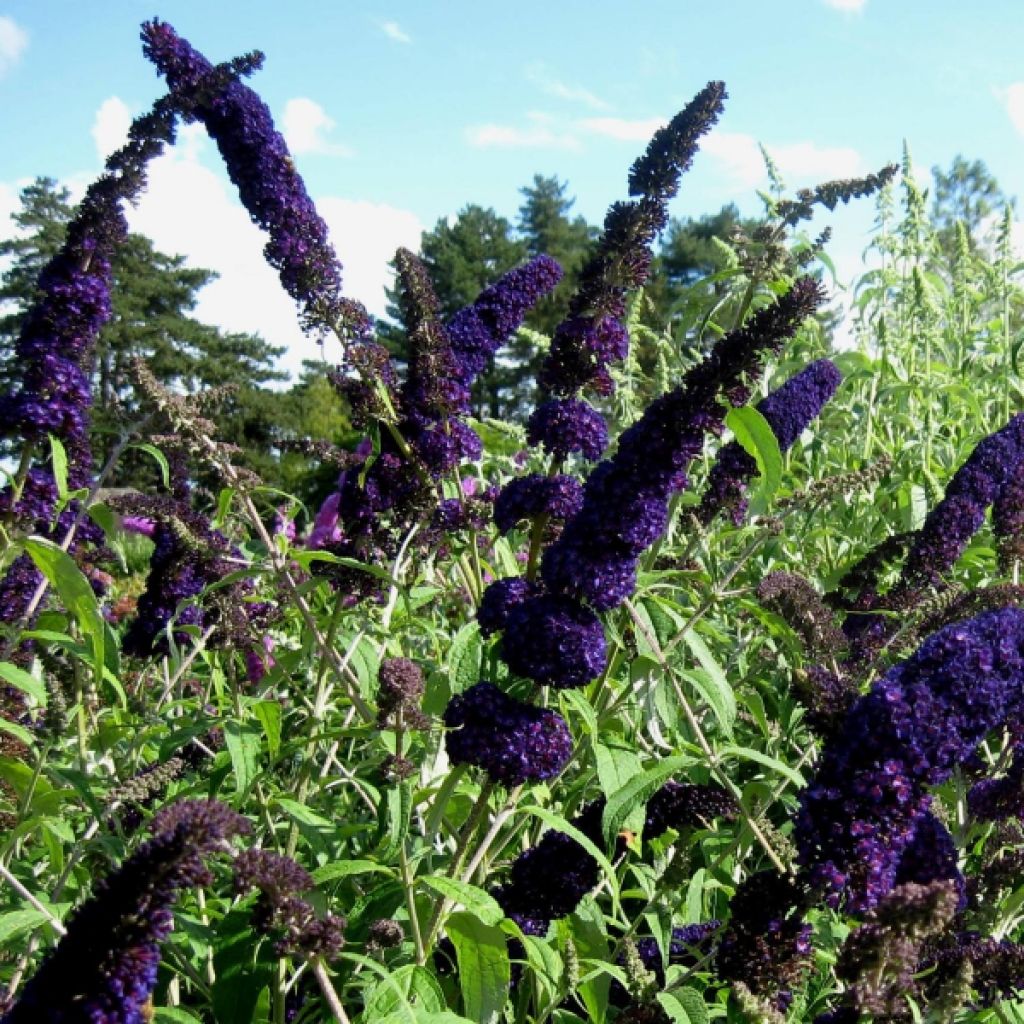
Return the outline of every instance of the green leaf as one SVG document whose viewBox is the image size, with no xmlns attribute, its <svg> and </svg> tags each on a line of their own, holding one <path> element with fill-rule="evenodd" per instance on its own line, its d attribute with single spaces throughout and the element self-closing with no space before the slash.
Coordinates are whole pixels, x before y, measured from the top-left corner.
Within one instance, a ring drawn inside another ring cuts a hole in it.
<svg viewBox="0 0 1024 1024">
<path fill-rule="evenodd" d="M 313 881 L 318 885 L 351 875 L 373 873 L 382 873 L 393 874 L 392 869 L 385 865 L 369 860 L 352 860 L 326 864 L 312 872 Z"/>
<path fill-rule="evenodd" d="M 29 537 L 24 542 L 24 547 L 36 566 L 58 593 L 68 612 L 73 615 L 83 633 L 91 642 L 96 674 L 99 679 L 103 675 L 106 626 L 94 591 L 70 555 L 53 542 L 42 537 Z"/>
<path fill-rule="evenodd" d="M 262 988 L 272 982 L 273 970 L 271 963 L 257 959 L 258 947 L 253 938 L 250 907 L 244 906 L 233 910 L 220 922 L 213 961 L 216 980 L 213 987 L 212 1000 L 216 1024 L 252 1024 Z"/>
<path fill-rule="evenodd" d="M 257 772 L 257 762 L 260 745 L 260 731 L 251 723 L 241 723 L 229 719 L 224 726 L 224 739 L 231 759 L 237 792 L 246 793 Z"/>
<path fill-rule="evenodd" d="M 474 885 L 444 876 L 422 876 L 418 881 L 455 903 L 461 904 L 469 911 L 475 914 L 484 924 L 495 925 L 505 917 L 504 912 L 495 899 L 488 893 Z"/>
<path fill-rule="evenodd" d="M 678 755 L 661 761 L 653 767 L 631 779 L 608 798 L 602 820 L 603 833 L 609 842 L 619 833 L 632 810 L 639 805 L 643 807 L 659 787 L 673 775 L 694 763 L 694 759 L 686 755 Z"/>
<path fill-rule="evenodd" d="M 5 732 L 13 736 L 26 746 L 31 747 L 35 746 L 36 739 L 34 735 L 24 727 L 5 718 L 0 715 L 0 733 Z"/>
<path fill-rule="evenodd" d="M 252 705 L 252 711 L 260 723 L 267 741 L 268 749 L 271 757 L 275 757 L 280 748 L 282 712 L 279 704 L 275 701 L 258 701 Z"/>
<path fill-rule="evenodd" d="M 741 759 L 752 761 L 770 769 L 784 776 L 794 783 L 798 788 L 803 788 L 806 784 L 802 775 L 797 771 L 778 759 L 754 749 L 730 744 L 723 746 L 719 753 L 723 757 L 734 756 Z"/>
<path fill-rule="evenodd" d="M 725 733 L 731 736 L 736 718 L 737 710 L 736 698 L 724 672 L 702 638 L 691 628 L 683 633 L 683 640 L 704 672 L 688 671 L 679 672 L 683 677 L 694 686 L 711 709 Z"/>
<path fill-rule="evenodd" d="M 51 466 L 59 500 L 63 503 L 68 500 L 68 461 L 65 447 L 57 437 L 50 435 L 49 440 L 51 455 Z"/>
<path fill-rule="evenodd" d="M 726 425 L 733 433 L 736 440 L 747 453 L 753 457 L 757 465 L 760 481 L 758 488 L 751 497 L 749 506 L 751 515 L 762 513 L 780 486 L 782 473 L 782 456 L 777 439 L 764 416 L 753 405 L 730 409 L 725 418 Z"/>
<path fill-rule="evenodd" d="M 657 995 L 658 1002 L 673 1024 L 707 1024 L 709 1017 L 704 1001 L 694 989 L 684 988 L 670 992 L 662 992 Z"/>
<path fill-rule="evenodd" d="M 154 1018 L 155 1024 L 161 1024 L 161 1022 L 167 1022 L 167 1024 L 196 1024 L 202 1020 L 190 1012 L 179 1007 L 158 1007 L 154 1009 Z"/>
<path fill-rule="evenodd" d="M 365 999 L 363 1017 L 367 1024 L 394 1015 L 395 1020 L 418 1020 L 417 1009 L 430 1013 L 443 1012 L 445 999 L 439 984 L 424 967 L 407 963 L 376 983 Z M 409 1015 L 408 1008 L 414 1012 Z"/>
<path fill-rule="evenodd" d="M 45 706 L 47 702 L 47 693 L 43 683 L 24 670 L 8 662 L 0 662 L 0 677 L 4 682 L 30 696 L 40 705 Z"/>
<path fill-rule="evenodd" d="M 642 762 L 636 753 L 625 748 L 610 747 L 595 741 L 594 752 L 599 781 L 603 793 L 608 799 L 642 771 Z M 626 818 L 621 827 L 633 832 L 641 831 L 644 818 L 644 809 L 642 804 L 637 804 Z"/>
<path fill-rule="evenodd" d="M 474 621 L 463 626 L 454 637 L 449 648 L 448 663 L 449 677 L 453 693 L 460 693 L 480 680 L 483 652 L 483 645 L 478 624 Z"/>
<path fill-rule="evenodd" d="M 384 862 L 396 857 L 403 845 L 409 829 L 412 809 L 412 789 L 410 784 L 406 781 L 388 789 L 379 807 L 379 821 L 378 846 L 374 851 Z"/>
<path fill-rule="evenodd" d="M 508 998 L 510 971 L 506 936 L 500 928 L 483 923 L 473 912 L 458 912 L 448 917 L 445 928 L 455 947 L 464 1012 L 471 1020 L 484 1024 L 492 1024 L 499 1020 Z"/>
<path fill-rule="evenodd" d="M 390 584 L 395 583 L 389 570 L 348 557 L 338 556 L 324 550 L 314 550 L 310 551 L 291 551 L 291 557 L 304 568 L 308 569 L 313 562 L 324 562 L 341 566 L 369 574 Z"/>
<path fill-rule="evenodd" d="M 170 470 L 169 463 L 166 457 L 161 450 L 149 443 L 142 442 L 138 442 L 131 445 L 130 447 L 144 452 L 150 455 L 156 462 L 160 470 L 161 474 L 162 483 L 165 490 L 170 488 Z"/>
<path fill-rule="evenodd" d="M 47 916 L 39 910 L 33 909 L 22 909 L 12 911 L 0 916 L 0 944 L 8 942 L 34 929 L 48 920 Z"/>
</svg>

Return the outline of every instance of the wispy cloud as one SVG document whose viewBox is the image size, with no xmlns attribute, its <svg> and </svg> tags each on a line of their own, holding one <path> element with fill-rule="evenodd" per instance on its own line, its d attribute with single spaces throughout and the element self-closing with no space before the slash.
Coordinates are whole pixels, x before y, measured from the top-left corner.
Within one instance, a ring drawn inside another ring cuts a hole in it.
<svg viewBox="0 0 1024 1024">
<path fill-rule="evenodd" d="M 326 113 L 321 105 L 306 97 L 299 97 L 287 100 L 282 119 L 282 130 L 290 150 L 296 154 L 327 154 L 343 156 L 351 156 L 351 150 L 343 145 L 332 141 L 327 137 L 335 126 L 334 120 Z"/>
<path fill-rule="evenodd" d="M 528 125 L 522 126 L 492 123 L 470 126 L 465 133 L 471 145 L 480 148 L 526 148 L 579 149 L 579 140 L 573 131 L 559 126 L 554 118 L 547 114 L 539 112 L 532 112 L 527 115 Z"/>
<path fill-rule="evenodd" d="M 527 67 L 526 72 L 527 79 L 547 94 L 554 97 L 572 102 L 580 103 L 595 110 L 611 110 L 611 105 L 582 86 L 567 83 L 549 73 L 543 64 L 535 63 Z"/>
<path fill-rule="evenodd" d="M 855 176 L 863 172 L 863 160 L 855 149 L 848 147 L 821 147 L 809 141 L 765 146 L 788 185 L 793 182 L 808 183 Z M 765 181 L 767 176 L 763 158 L 756 138 L 748 134 L 713 130 L 701 143 L 701 151 L 719 163 L 733 186 L 741 188 L 753 188 Z"/>
<path fill-rule="evenodd" d="M 667 122 L 663 119 L 652 118 L 646 119 L 627 119 L 611 117 L 582 119 L 579 123 L 581 128 L 588 133 L 606 137 L 620 141 L 647 142 L 654 133 Z"/>
<path fill-rule="evenodd" d="M 1004 106 L 1015 128 L 1019 134 L 1024 135 L 1024 81 L 1012 83 L 1004 89 L 995 90 L 996 96 Z"/>
<path fill-rule="evenodd" d="M 405 44 L 412 44 L 412 39 L 400 26 L 397 21 L 391 20 L 378 21 L 378 26 L 385 35 L 393 41 Z"/>
<path fill-rule="evenodd" d="M 317 358 L 317 348 L 299 327 L 295 307 L 262 255 L 266 239 L 241 205 L 222 170 L 221 163 L 201 124 L 183 126 L 175 143 L 149 165 L 148 186 L 137 205 L 125 209 L 131 229 L 147 235 L 162 252 L 185 255 L 188 265 L 215 269 L 219 277 L 200 291 L 196 317 L 230 331 L 254 332 L 288 348 L 280 364 L 296 375 L 304 358 Z M 393 282 L 389 262 L 399 246 L 417 249 L 424 226 L 412 211 L 350 197 L 324 195 L 315 197 L 343 266 L 345 294 L 363 302 L 374 315 L 385 315 L 388 304 L 386 289 Z M 114 96 L 103 103 L 95 117 L 93 134 L 99 149 L 108 150 L 119 142 L 128 108 Z M 18 206 L 18 189 L 29 182 L 0 181 L 0 240 L 13 236 L 17 229 L 8 217 Z M 77 199 L 95 171 L 64 178 Z"/>
<path fill-rule="evenodd" d="M 829 7 L 845 13 L 858 14 L 862 14 L 867 5 L 867 0 L 824 0 L 824 3 Z"/>
<path fill-rule="evenodd" d="M 29 41 L 28 33 L 12 19 L 6 16 L 0 16 L 0 77 L 2 77 L 15 67 L 28 45 Z"/>
</svg>

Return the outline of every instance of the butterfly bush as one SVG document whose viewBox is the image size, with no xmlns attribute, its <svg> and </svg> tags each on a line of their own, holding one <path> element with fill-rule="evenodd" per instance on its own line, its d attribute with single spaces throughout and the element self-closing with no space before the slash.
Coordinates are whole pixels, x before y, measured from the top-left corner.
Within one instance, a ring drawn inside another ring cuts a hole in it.
<svg viewBox="0 0 1024 1024">
<path fill-rule="evenodd" d="M 27 445 L 0 502 L 3 548 L 0 619 L 27 626 L 30 605 L 45 615 L 24 643 L 15 629 L 0 663 L 0 874 L 36 915 L 67 918 L 55 945 L 15 901 L 0 916 L 16 951 L 1 960 L 0 1022 L 169 1019 L 390 1020 L 406 1002 L 423 1019 L 646 1022 L 718 1017 L 758 1021 L 959 1020 L 1024 992 L 1016 897 L 1024 871 L 1024 591 L 1019 584 L 1024 425 L 1008 387 L 967 426 L 936 430 L 922 478 L 939 493 L 946 450 L 1006 423 L 978 443 L 927 515 L 895 533 L 857 503 L 875 487 L 877 508 L 902 510 L 915 445 L 905 443 L 886 375 L 938 374 L 944 363 L 829 352 L 809 323 L 827 298 L 810 268 L 828 239 L 793 236 L 815 209 L 878 193 L 880 232 L 891 224 L 893 170 L 783 195 L 776 172 L 761 223 L 742 222 L 715 243 L 719 270 L 690 289 L 660 335 L 636 291 L 652 283 L 656 242 L 700 142 L 723 114 L 725 85 L 712 81 L 654 135 L 581 267 L 538 374 L 539 400 L 519 433 L 471 418 L 484 376 L 564 271 L 543 254 L 499 276 L 465 307 L 447 316 L 424 259 L 403 247 L 394 257 L 403 357 L 393 357 L 363 305 L 343 293 L 341 262 L 266 103 L 240 79 L 262 64 L 258 53 L 216 66 L 162 20 L 143 25 L 143 49 L 168 89 L 86 194 L 22 324 L 1 409 L 4 434 Z M 342 344 L 329 377 L 354 427 L 344 446 L 304 440 L 326 479 L 309 511 L 235 464 L 201 398 L 161 388 L 144 364 L 135 368 L 150 441 L 169 452 L 163 487 L 105 492 L 91 526 L 78 499 L 60 493 L 64 453 L 69 489 L 98 490 L 88 439 L 93 351 L 111 312 L 112 263 L 127 234 L 123 210 L 180 120 L 205 125 L 306 329 Z M 730 408 L 744 407 L 781 355 L 800 370 L 755 405 L 799 480 L 740 532 L 716 523 L 721 514 L 741 524 L 759 461 L 737 442 L 719 444 Z M 902 286 L 891 267 L 924 259 L 923 210 L 908 160 L 903 179 L 909 222 L 880 242 L 887 260 L 863 303 L 890 302 Z M 30 531 L 66 545 L 52 594 L 19 544 Z M 829 402 L 852 416 L 847 437 L 797 445 Z M 103 538 L 148 565 L 121 577 L 104 605 Z M 869 322 L 921 325 L 924 269 L 914 266 L 915 306 Z M 958 564 L 990 509 L 998 560 L 980 543 L 961 578 Z M 961 305 L 980 291 L 957 278 L 952 291 Z"/>
</svg>

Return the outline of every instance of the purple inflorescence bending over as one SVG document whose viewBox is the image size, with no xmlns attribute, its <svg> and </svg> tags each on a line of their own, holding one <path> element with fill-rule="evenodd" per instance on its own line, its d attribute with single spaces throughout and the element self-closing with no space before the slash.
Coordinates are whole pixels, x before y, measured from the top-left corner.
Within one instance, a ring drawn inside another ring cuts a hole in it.
<svg viewBox="0 0 1024 1024">
<path fill-rule="evenodd" d="M 856 912 L 872 908 L 897 883 L 904 859 L 920 828 L 931 829 L 930 849 L 931 869 L 922 864 L 921 851 L 910 850 L 912 881 L 925 882 L 930 873 L 949 878 L 949 853 L 942 850 L 946 840 L 933 823 L 920 821 L 932 801 L 926 787 L 943 782 L 993 728 L 1019 723 L 1024 713 L 1024 611 L 1007 607 L 947 626 L 926 640 L 913 656 L 890 669 L 869 694 L 857 701 L 837 735 L 826 746 L 815 778 L 803 794 L 795 833 L 803 871 L 812 883 L 828 889 Z"/>
<path fill-rule="evenodd" d="M 363 307 L 341 296 L 341 265 L 329 241 L 327 226 L 317 211 L 292 160 L 283 136 L 275 129 L 270 110 L 254 90 L 234 79 L 210 91 L 207 84 L 214 66 L 166 23 L 156 19 L 143 25 L 144 53 L 166 80 L 173 94 L 187 97 L 189 119 L 201 121 L 217 145 L 242 202 L 253 220 L 270 235 L 264 251 L 267 261 L 278 271 L 283 286 L 302 308 L 307 326 L 338 325 L 358 337 L 366 333 L 370 323 Z"/>
<path fill-rule="evenodd" d="M 310 541 L 335 553 L 373 563 L 391 557 L 411 524 L 437 506 L 428 484 L 456 467 L 461 460 L 480 458 L 481 440 L 462 418 L 469 410 L 471 384 L 486 365 L 487 353 L 498 347 L 518 327 L 529 308 L 558 282 L 560 270 L 555 262 L 542 257 L 506 274 L 446 326 L 439 316 L 439 304 L 423 262 L 404 248 L 395 256 L 399 275 L 399 299 L 409 336 L 411 353 L 409 374 L 395 401 L 398 407 L 397 435 L 408 445 L 404 449 L 390 432 L 381 431 L 380 452 L 361 469 L 353 465 L 340 476 L 337 493 L 325 501 Z M 443 530 L 448 525 L 443 514 L 437 520 Z M 366 459 L 371 453 L 368 445 L 359 453 Z M 361 589 L 374 582 L 364 575 Z"/>
<path fill-rule="evenodd" d="M 638 556 L 664 532 L 668 519 L 668 504 L 672 495 L 686 486 L 686 469 L 702 449 L 706 433 L 720 430 L 726 411 L 718 396 L 743 399 L 743 376 L 757 369 L 766 352 L 776 351 L 823 299 L 818 283 L 804 277 L 773 304 L 755 313 L 747 325 L 721 338 L 707 358 L 687 373 L 680 387 L 652 402 L 640 420 L 622 434 L 615 456 L 598 465 L 585 483 L 583 509 L 568 522 L 560 538 L 545 551 L 541 574 L 550 591 L 583 600 L 599 611 L 615 607 L 633 592 Z"/>
<path fill-rule="evenodd" d="M 67 932 L 27 984 L 17 1004 L 2 1019 L 2 1024 L 40 1024 L 44 1022 L 99 1022 L 103 1024 L 143 1024 L 150 1019 L 149 999 L 156 985 L 161 943 L 173 928 L 172 907 L 179 891 L 211 881 L 203 859 L 221 848 L 228 838 L 249 831 L 248 821 L 216 801 L 185 801 L 169 806 L 155 816 L 152 823 L 153 837 L 97 887 L 95 894 L 73 914 L 68 923 Z"/>
<path fill-rule="evenodd" d="M 836 366 L 829 359 L 821 359 L 809 365 L 759 402 L 756 407 L 764 417 L 778 441 L 780 450 L 785 453 L 792 446 L 805 428 L 816 418 L 841 384 L 842 377 Z M 741 523 L 747 507 L 743 496 L 749 481 L 757 472 L 755 460 L 735 441 L 720 449 L 708 478 L 707 487 L 697 514 L 706 525 L 721 511 L 732 508 L 734 522 Z"/>
<path fill-rule="evenodd" d="M 0 397 L 0 433 L 42 447 L 49 433 L 62 441 L 68 460 L 68 484 L 73 490 L 89 485 L 93 464 L 88 435 L 91 400 L 91 356 L 100 332 L 111 316 L 112 258 L 128 231 L 121 205 L 134 199 L 144 187 L 146 166 L 173 137 L 176 107 L 164 101 L 131 123 L 128 142 L 108 158 L 104 174 L 90 185 L 70 224 L 62 247 L 44 268 L 38 280 L 39 297 L 28 312 L 14 348 L 16 389 Z M 9 488 L 0 499 L 0 508 L 31 531 L 62 538 L 79 513 L 77 502 L 66 507 L 55 524 L 51 521 L 58 492 L 51 471 L 35 468 L 29 472 L 20 500 L 12 511 Z M 0 581 L 0 618 L 11 623 L 21 618 L 42 575 L 20 558 L 16 570 Z M 103 532 L 87 521 L 79 524 L 78 541 L 97 542 Z"/>
<path fill-rule="evenodd" d="M 452 763 L 472 765 L 483 769 L 492 780 L 510 786 L 554 777 L 565 767 L 571 755 L 572 739 L 564 719 L 554 711 L 523 703 L 505 694 L 490 682 L 480 682 L 452 698 L 443 714 L 444 724 L 450 730 L 445 737 L 447 753 Z"/>
</svg>

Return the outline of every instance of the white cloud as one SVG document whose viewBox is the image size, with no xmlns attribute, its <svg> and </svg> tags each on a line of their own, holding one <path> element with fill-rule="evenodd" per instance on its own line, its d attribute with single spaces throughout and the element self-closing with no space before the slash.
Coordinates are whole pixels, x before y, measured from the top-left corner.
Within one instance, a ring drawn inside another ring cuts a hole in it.
<svg viewBox="0 0 1024 1024">
<path fill-rule="evenodd" d="M 400 246 L 416 251 L 419 247 L 424 226 L 412 212 L 384 204 L 334 197 L 326 197 L 317 201 L 317 206 L 328 225 L 331 237 L 343 265 L 344 293 L 362 300 L 374 315 L 383 315 L 386 309 L 384 289 L 392 284 L 393 273 L 388 265 Z"/>
<path fill-rule="evenodd" d="M 468 127 L 466 132 L 467 138 L 471 145 L 482 148 L 494 147 L 505 148 L 540 148 L 579 149 L 579 140 L 572 131 L 558 128 L 553 118 L 549 115 L 538 112 L 527 113 L 528 126 L 522 127 L 492 123 Z"/>
<path fill-rule="evenodd" d="M 787 185 L 812 183 L 839 178 L 852 177 L 862 173 L 863 163 L 857 151 L 849 147 L 820 147 L 808 141 L 781 145 L 766 145 L 767 149 Z M 749 134 L 713 130 L 701 143 L 701 151 L 718 161 L 735 187 L 753 188 L 765 182 L 767 178 L 764 162 L 757 140 Z"/>
<path fill-rule="evenodd" d="M 14 68 L 27 48 L 29 41 L 28 33 L 10 17 L 0 16 L 0 78 Z"/>
<path fill-rule="evenodd" d="M 1024 82 L 1016 82 L 1001 90 L 996 90 L 996 96 L 1003 104 L 1015 128 L 1019 134 L 1024 135 Z"/>
<path fill-rule="evenodd" d="M 404 31 L 401 28 L 397 22 L 393 20 L 385 20 L 378 23 L 379 27 L 384 34 L 393 41 L 405 44 L 412 44 L 412 38 Z"/>
<path fill-rule="evenodd" d="M 621 141 L 638 142 L 647 142 L 655 132 L 666 123 L 664 119 L 636 119 L 632 120 L 612 117 L 583 119 L 579 124 L 587 132 Z"/>
<path fill-rule="evenodd" d="M 94 118 L 91 132 L 98 156 L 102 161 L 126 142 L 132 119 L 132 111 L 125 102 L 115 95 L 103 101 Z"/>
<path fill-rule="evenodd" d="M 150 164 L 147 189 L 136 205 L 125 210 L 131 229 L 147 235 L 162 252 L 185 255 L 190 265 L 211 269 L 220 276 L 200 291 L 196 317 L 229 331 L 258 333 L 272 343 L 287 346 L 280 366 L 297 374 L 303 359 L 314 359 L 320 353 L 314 340 L 300 331 L 295 304 L 282 288 L 275 273 L 262 257 L 266 236 L 250 219 L 220 167 L 219 158 L 200 125 L 190 125 L 180 130 L 177 144 Z M 316 199 L 343 264 L 344 294 L 364 303 L 371 313 L 382 316 L 386 310 L 385 287 L 390 284 L 389 262 L 400 245 L 417 249 L 423 226 L 413 213 L 391 206 L 341 197 L 324 197 Z M 108 99 L 97 114 L 94 133 L 99 149 L 117 143 L 115 127 L 123 122 L 119 106 Z M 15 234 L 9 214 L 18 208 L 17 193 L 23 182 L 0 182 L 0 239 Z M 83 184 L 95 176 L 77 173 L 64 182 L 80 197 Z M 328 341 L 328 359 L 339 355 Z"/>
<path fill-rule="evenodd" d="M 330 141 L 327 137 L 335 126 L 335 122 L 317 102 L 305 97 L 299 97 L 287 100 L 282 119 L 282 132 L 291 151 L 295 154 L 318 154 L 351 155 L 351 151 L 343 145 Z"/>
<path fill-rule="evenodd" d="M 581 86 L 568 84 L 551 75 L 542 64 L 532 64 L 526 70 L 527 79 L 549 95 L 572 102 L 577 102 L 596 110 L 611 110 L 610 104 Z"/>
<path fill-rule="evenodd" d="M 304 360 L 317 357 L 317 344 L 299 330 L 295 306 L 262 256 L 266 235 L 253 224 L 224 176 L 207 167 L 205 159 L 212 150 L 201 128 L 192 125 L 180 133 L 178 145 L 152 164 L 149 187 L 136 208 L 128 212 L 130 227 L 147 235 L 161 251 L 187 255 L 190 264 L 215 270 L 220 276 L 201 291 L 196 316 L 227 330 L 258 333 L 272 343 L 288 346 L 281 365 L 296 373 Z M 342 262 L 345 295 L 363 302 L 372 314 L 381 315 L 386 311 L 385 286 L 390 283 L 388 263 L 399 245 L 418 247 L 422 226 L 412 213 L 389 206 L 335 197 L 316 198 Z"/>
<path fill-rule="evenodd" d="M 824 0 L 825 4 L 829 7 L 845 13 L 859 14 L 863 12 L 867 4 L 867 0 Z"/>
</svg>

